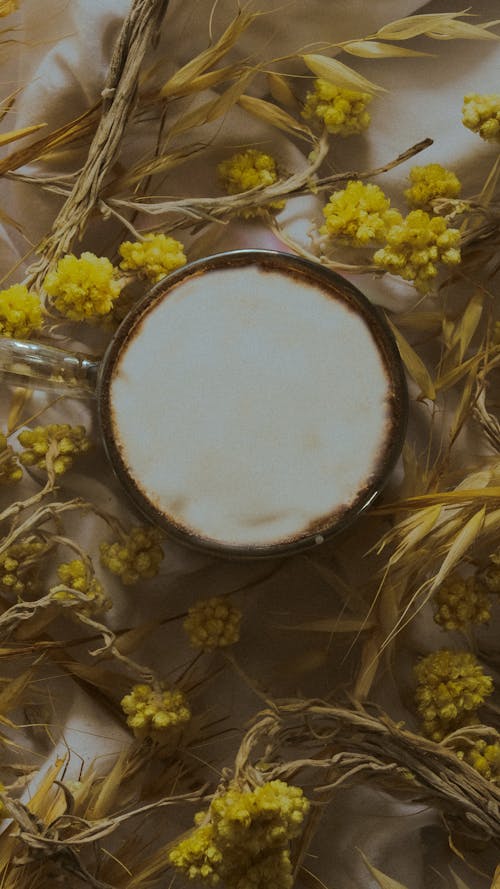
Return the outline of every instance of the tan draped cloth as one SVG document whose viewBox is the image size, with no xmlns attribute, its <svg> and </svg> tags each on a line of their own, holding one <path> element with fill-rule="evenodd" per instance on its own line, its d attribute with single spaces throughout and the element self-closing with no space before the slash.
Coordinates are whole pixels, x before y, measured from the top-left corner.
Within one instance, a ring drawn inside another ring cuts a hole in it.
<svg viewBox="0 0 500 889">
<path fill-rule="evenodd" d="M 98 544 L 110 536 L 103 522 L 89 515 L 67 518 L 67 528 L 94 557 L 98 573 L 115 602 L 108 621 L 116 629 L 184 611 L 197 598 L 252 586 L 235 596 L 244 613 L 242 639 L 234 653 L 245 672 L 270 696 L 299 695 L 342 700 L 356 670 L 362 638 L 349 650 L 352 637 L 299 629 L 304 623 L 339 615 L 345 605 L 342 595 L 330 585 L 315 564 L 337 571 L 352 589 L 352 607 L 359 614 L 365 606 L 356 599 L 370 566 L 364 555 L 383 526 L 365 517 L 347 536 L 324 546 L 311 556 L 298 556 L 276 565 L 275 575 L 265 580 L 274 564 L 226 562 L 166 542 L 162 571 L 156 580 L 125 589 L 98 564 Z M 372 124 L 362 137 L 335 139 L 331 162 L 335 170 L 369 169 L 386 162 L 427 136 L 434 144 L 413 163 L 439 162 L 458 173 L 466 196 L 479 191 L 498 151 L 461 125 L 461 107 L 465 93 L 498 93 L 500 47 L 496 41 L 434 41 L 421 37 L 408 45 L 433 54 L 423 58 L 366 60 L 342 57 L 362 74 L 387 89 L 371 103 Z M 113 45 L 129 5 L 125 0 L 55 0 L 51 4 L 22 0 L 15 45 L 6 61 L 8 88 L 22 87 L 8 128 L 44 122 L 52 129 L 99 100 Z M 359 889 L 374 886 L 357 849 L 361 849 L 372 862 L 413 889 L 452 885 L 447 865 L 460 866 L 449 850 L 435 810 L 420 803 L 403 802 L 371 785 L 343 788 L 325 816 L 306 865 L 332 889 Z M 368 35 L 387 22 L 413 13 L 455 11 L 449 0 L 421 5 L 413 0 L 264 0 L 260 7 L 266 12 L 243 37 L 232 56 L 270 59 L 320 45 Z M 53 680 L 55 734 L 58 754 L 71 750 L 70 772 L 78 773 L 80 759 L 105 765 L 127 737 L 123 726 L 67 677 Z M 215 162 L 241 145 L 256 144 L 274 153 L 288 170 L 298 169 L 306 163 L 300 147 L 237 110 L 217 131 L 206 158 L 176 170 L 164 186 L 169 194 L 216 194 Z M 158 46 L 148 61 L 163 59 L 165 78 L 208 45 L 210 28 L 217 35 L 238 9 L 235 1 L 171 0 Z M 447 644 L 460 645 L 460 637 L 441 632 L 427 610 L 400 640 L 392 670 L 383 666 L 372 697 L 395 718 L 417 726 L 411 704 L 412 668 L 418 656 Z M 23 234 L 7 228 L 2 235 L 2 275 L 17 261 L 20 276 L 32 257 L 23 258 L 49 230 L 62 199 L 37 187 L 12 181 L 3 185 L 3 206 L 22 226 Z M 261 701 L 230 668 L 197 696 L 195 707 L 212 715 L 223 715 L 237 731 L 199 753 L 218 765 L 231 765 L 243 725 L 261 707 Z M 97 444 L 92 454 L 64 479 L 63 496 L 81 494 L 121 517 L 126 525 L 136 521 Z M 179 622 L 161 628 L 135 656 L 164 676 L 175 676 L 191 656 Z M 353 280 L 374 301 L 395 309 L 415 303 L 415 291 L 401 281 L 354 276 Z M 215 249 L 278 245 L 262 224 L 234 222 L 225 227 Z M 289 202 L 282 221 L 289 232 L 307 244 L 312 218 L 321 218 L 321 200 L 303 198 Z M 97 436 L 94 405 L 90 400 L 68 398 L 48 409 L 43 422 L 82 422 Z M 116 245 L 113 224 L 96 220 L 75 250 L 90 249 L 100 254 Z M 401 206 L 409 169 L 408 163 L 375 180 Z M 74 149 L 54 155 L 42 172 L 76 169 L 85 157 Z M 139 130 L 124 142 L 121 161 L 126 164 L 148 147 L 148 138 Z M 491 21 L 498 13 L 498 0 L 471 1 L 472 21 Z M 409 434 L 416 443 L 428 417 L 424 408 L 413 408 Z M 80 349 L 100 348 L 87 328 L 78 331 Z M 481 631 L 481 645 L 493 647 L 495 630 Z M 483 879 L 467 872 L 468 886 L 485 886 Z M 433 865 L 436 876 L 432 885 L 421 875 Z M 32 403 L 40 406 L 48 396 L 37 392 Z M 3 413 L 7 410 L 8 392 L 2 391 Z M 183 813 L 182 827 L 188 827 L 190 815 Z M 147 230 L 147 218 L 139 219 L 139 227 Z M 457 288 L 457 301 L 467 293 Z M 180 830 L 175 815 L 171 829 Z"/>
</svg>

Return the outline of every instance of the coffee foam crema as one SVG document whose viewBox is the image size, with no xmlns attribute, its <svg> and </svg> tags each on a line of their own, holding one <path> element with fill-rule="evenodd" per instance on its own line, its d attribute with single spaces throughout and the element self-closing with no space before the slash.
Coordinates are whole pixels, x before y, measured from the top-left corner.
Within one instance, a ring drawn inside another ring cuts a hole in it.
<svg viewBox="0 0 500 889">
<path fill-rule="evenodd" d="M 391 431 L 390 377 L 386 362 L 367 322 L 339 294 L 300 275 L 249 265 L 210 270 L 182 280 L 143 315 L 117 357 L 110 382 L 110 411 L 113 436 L 123 462 L 137 489 L 167 520 L 207 541 L 233 546 L 264 547 L 303 538 L 349 508 L 373 477 Z"/>
</svg>

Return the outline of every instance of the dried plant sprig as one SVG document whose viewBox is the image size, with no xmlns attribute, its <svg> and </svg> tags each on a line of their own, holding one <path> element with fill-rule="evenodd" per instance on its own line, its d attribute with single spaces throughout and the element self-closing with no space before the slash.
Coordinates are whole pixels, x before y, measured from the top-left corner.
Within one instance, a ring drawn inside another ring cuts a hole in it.
<svg viewBox="0 0 500 889">
<path fill-rule="evenodd" d="M 69 253 L 74 239 L 83 229 L 98 200 L 105 177 L 119 149 L 127 121 L 135 99 L 139 76 L 147 48 L 157 37 L 159 26 L 166 12 L 169 0 L 133 0 L 131 8 L 123 23 L 113 54 L 107 79 L 102 93 L 104 100 L 100 120 L 84 165 L 67 200 L 55 220 L 50 234 L 43 243 L 41 260 L 33 266 L 28 276 L 31 282 L 41 281 L 60 256 Z"/>
<path fill-rule="evenodd" d="M 374 716 L 362 709 L 334 706 L 319 700 L 287 700 L 276 702 L 275 708 L 259 714 L 243 739 L 235 760 L 235 776 L 243 781 L 246 775 L 257 782 L 261 774 L 268 780 L 279 779 L 286 780 L 288 776 L 309 775 L 311 771 L 327 772 L 333 769 L 336 776 L 333 781 L 316 783 L 316 789 L 333 791 L 348 781 L 352 783 L 384 779 L 394 792 L 404 784 L 418 796 L 431 801 L 440 808 L 453 825 L 466 833 L 500 842 L 500 789 L 494 786 L 445 746 L 416 735 L 394 722 L 386 715 Z M 287 760 L 287 751 L 301 749 L 302 757 Z"/>
</svg>

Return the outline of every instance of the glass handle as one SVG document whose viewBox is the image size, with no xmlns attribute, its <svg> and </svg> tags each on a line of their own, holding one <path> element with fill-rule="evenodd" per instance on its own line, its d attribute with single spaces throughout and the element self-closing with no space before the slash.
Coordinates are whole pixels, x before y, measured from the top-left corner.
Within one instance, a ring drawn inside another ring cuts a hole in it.
<svg viewBox="0 0 500 889">
<path fill-rule="evenodd" d="M 83 393 L 95 394 L 99 361 L 80 353 L 75 353 L 44 344 L 10 339 L 0 337 L 0 374 L 5 381 L 20 386 L 47 389 L 72 390 Z"/>
</svg>

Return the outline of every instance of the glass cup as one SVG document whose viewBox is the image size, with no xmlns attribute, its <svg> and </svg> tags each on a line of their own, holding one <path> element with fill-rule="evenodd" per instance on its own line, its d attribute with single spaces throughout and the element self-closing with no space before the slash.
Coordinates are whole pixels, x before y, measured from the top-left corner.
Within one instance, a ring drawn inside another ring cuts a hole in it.
<svg viewBox="0 0 500 889">
<path fill-rule="evenodd" d="M 14 383 L 42 387 L 65 387 L 95 396 L 100 430 L 109 462 L 125 491 L 144 516 L 184 544 L 227 557 L 252 558 L 288 555 L 315 546 L 347 527 L 375 501 L 400 456 L 406 430 L 408 397 L 403 368 L 393 336 L 381 313 L 352 284 L 326 268 L 290 254 L 264 250 L 236 250 L 198 260 L 167 276 L 140 299 L 115 332 L 101 361 L 45 345 L 0 338 L 0 368 Z"/>
</svg>

